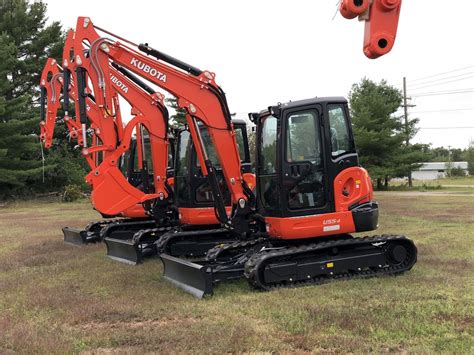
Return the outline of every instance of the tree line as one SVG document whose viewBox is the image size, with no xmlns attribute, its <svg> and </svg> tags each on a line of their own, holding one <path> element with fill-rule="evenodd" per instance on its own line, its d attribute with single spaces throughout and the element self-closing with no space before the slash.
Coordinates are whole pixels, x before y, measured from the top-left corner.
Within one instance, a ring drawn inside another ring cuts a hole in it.
<svg viewBox="0 0 474 355">
<path fill-rule="evenodd" d="M 26 0 L 0 0 L 0 199 L 28 196 L 47 192 L 64 190 L 66 186 L 77 185 L 84 190 L 88 188 L 83 179 L 89 169 L 79 149 L 70 141 L 66 127 L 62 123 L 56 126 L 54 146 L 46 152 L 42 150 L 39 139 L 39 81 L 45 60 L 50 56 L 61 62 L 65 33 L 58 21 L 47 23 L 46 4 L 42 2 L 30 2 Z M 465 150 L 452 149 L 450 154 L 445 148 L 434 148 L 421 144 L 406 145 L 406 138 L 411 139 L 416 133 L 417 119 L 411 119 L 407 127 L 395 113 L 402 103 L 402 93 L 384 81 L 377 83 L 365 78 L 352 87 L 349 97 L 354 133 L 360 156 L 361 165 L 368 169 L 377 187 L 382 188 L 387 185 L 390 178 L 405 176 L 423 161 L 445 160 L 466 160 L 470 162 L 471 175 L 474 168 L 474 146 Z M 176 100 L 171 99 L 168 104 L 175 109 L 174 122 L 184 122 L 184 112 L 177 108 Z"/>
</svg>

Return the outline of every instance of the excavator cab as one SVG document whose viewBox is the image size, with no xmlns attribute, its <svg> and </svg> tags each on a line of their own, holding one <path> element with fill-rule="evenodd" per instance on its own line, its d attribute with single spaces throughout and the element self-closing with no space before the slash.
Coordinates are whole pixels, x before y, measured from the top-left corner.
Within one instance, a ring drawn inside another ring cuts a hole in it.
<svg viewBox="0 0 474 355">
<path fill-rule="evenodd" d="M 202 172 L 196 152 L 194 148 L 190 133 L 187 127 L 178 130 L 175 164 L 175 184 L 174 191 L 176 198 L 176 204 L 180 211 L 180 223 L 185 224 L 202 225 L 219 224 L 215 215 L 214 208 L 214 200 L 208 179 Z M 230 206 L 230 193 L 227 186 L 224 181 L 223 173 L 219 163 L 215 149 L 211 141 L 206 127 L 199 122 L 198 124 L 205 148 L 215 168 L 220 189 L 224 198 L 224 202 L 226 206 Z M 246 125 L 246 121 L 234 119 L 233 122 L 237 142 L 241 159 L 242 173 L 251 173 L 252 168 L 251 165 Z"/>
<path fill-rule="evenodd" d="M 133 138 L 129 150 L 122 155 L 119 163 L 120 169 L 131 185 L 135 187 L 143 186 L 143 175 L 138 166 L 138 150 L 140 146 L 137 142 L 136 138 Z M 174 137 L 170 135 L 168 136 L 169 144 L 169 157 L 168 162 L 167 177 L 170 178 L 174 175 L 174 170 L 173 163 L 174 165 L 175 148 Z M 151 160 L 149 159 L 148 166 L 149 169 L 148 174 L 148 185 L 153 188 L 154 179 Z M 149 137 L 145 135 L 144 139 L 145 151 L 146 157 L 151 157 L 151 149 Z"/>
<path fill-rule="evenodd" d="M 272 217 L 294 217 L 334 212 L 336 211 L 332 182 L 342 170 L 358 166 L 358 158 L 355 148 L 351 126 L 348 114 L 347 101 L 343 98 L 315 98 L 272 107 L 258 115 L 257 163 L 258 171 L 257 177 L 258 205 L 264 215 Z"/>
<path fill-rule="evenodd" d="M 371 230 L 377 229 L 378 207 L 372 200 L 372 186 L 367 174 L 359 165 L 346 99 L 338 97 L 308 99 L 270 107 L 265 111 L 251 115 L 257 126 L 257 196 L 257 207 L 261 215 L 265 216 L 266 229 L 270 236 L 285 239 L 300 239 Z M 306 217 L 313 220 L 302 226 L 299 217 Z"/>
</svg>

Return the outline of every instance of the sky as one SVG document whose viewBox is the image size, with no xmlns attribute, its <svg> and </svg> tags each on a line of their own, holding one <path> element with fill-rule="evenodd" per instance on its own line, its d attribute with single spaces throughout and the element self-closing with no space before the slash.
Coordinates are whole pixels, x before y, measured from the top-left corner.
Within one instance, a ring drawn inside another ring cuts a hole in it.
<svg viewBox="0 0 474 355">
<path fill-rule="evenodd" d="M 336 13 L 338 0 L 252 0 L 228 1 L 208 0 L 127 1 L 93 0 L 70 1 L 60 0 L 47 0 L 49 21 L 60 21 L 65 29 L 74 28 L 78 16 L 88 16 L 98 26 L 136 43 L 148 42 L 150 46 L 202 69 L 216 73 L 216 81 L 225 90 L 231 112 L 242 118 L 249 112 L 255 112 L 277 103 L 319 96 L 348 96 L 352 85 L 365 77 L 375 81 L 386 79 L 388 83 L 401 89 L 403 76 L 407 78 L 407 91 L 410 105 L 409 118 L 419 118 L 419 131 L 412 142 L 457 148 L 466 148 L 470 140 L 474 140 L 474 57 L 472 37 L 474 33 L 474 2 L 470 0 L 456 0 L 448 2 L 424 0 L 403 0 L 396 42 L 390 53 L 375 60 L 367 59 L 362 51 L 364 25 L 356 19 L 348 21 Z"/>
</svg>

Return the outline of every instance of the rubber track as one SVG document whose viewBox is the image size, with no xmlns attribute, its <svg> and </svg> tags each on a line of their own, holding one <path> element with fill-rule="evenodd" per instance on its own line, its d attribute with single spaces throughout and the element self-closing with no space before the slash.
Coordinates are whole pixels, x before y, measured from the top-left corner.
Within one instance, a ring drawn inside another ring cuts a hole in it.
<svg viewBox="0 0 474 355">
<path fill-rule="evenodd" d="M 140 242 L 143 237 L 153 233 L 161 234 L 169 231 L 174 228 L 171 225 L 167 227 L 151 228 L 147 229 L 143 229 L 138 231 L 133 235 L 132 240 L 135 244 Z"/>
<path fill-rule="evenodd" d="M 417 254 L 417 250 L 412 241 L 404 236 L 392 235 L 384 235 L 380 236 L 360 237 L 357 238 L 309 244 L 301 246 L 292 246 L 276 250 L 262 251 L 253 255 L 245 265 L 244 275 L 252 287 L 263 290 L 269 290 L 286 287 L 299 287 L 307 285 L 321 284 L 336 279 L 350 279 L 358 277 L 370 277 L 389 274 L 395 274 L 410 270 L 416 261 Z M 319 251 L 325 249 L 347 245 L 359 245 L 395 241 L 405 241 L 412 245 L 413 249 L 409 250 L 406 259 L 402 263 L 375 270 L 364 270 L 360 272 L 351 272 L 343 273 L 332 276 L 323 276 L 292 282 L 286 281 L 269 285 L 264 283 L 260 276 L 259 268 L 266 265 L 268 260 L 275 258 L 287 257 L 292 255 L 302 254 L 313 251 Z"/>
<path fill-rule="evenodd" d="M 192 236 L 199 235 L 206 233 L 217 234 L 222 232 L 226 232 L 227 230 L 223 228 L 217 228 L 219 229 L 205 230 L 188 231 L 182 230 L 176 230 L 176 233 L 171 233 L 166 236 L 161 238 L 156 242 L 156 246 L 158 251 L 158 254 L 165 253 L 169 250 L 171 244 L 169 244 L 171 240 L 181 237 L 184 235 L 192 237 Z"/>
<path fill-rule="evenodd" d="M 258 239 L 239 241 L 217 245 L 208 251 L 206 257 L 207 260 L 217 260 L 223 254 L 230 251 L 242 248 L 252 247 L 258 244 L 262 243 L 267 240 L 263 238 L 258 238 Z"/>
</svg>

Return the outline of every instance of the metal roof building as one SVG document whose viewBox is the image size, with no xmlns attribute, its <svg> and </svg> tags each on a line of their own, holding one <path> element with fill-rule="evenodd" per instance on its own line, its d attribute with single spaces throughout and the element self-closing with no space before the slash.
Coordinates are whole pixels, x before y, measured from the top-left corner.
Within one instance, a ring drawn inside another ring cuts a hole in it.
<svg viewBox="0 0 474 355">
<path fill-rule="evenodd" d="M 464 170 L 467 176 L 468 163 L 464 161 L 465 162 L 428 162 L 424 163 L 419 169 L 412 172 L 413 179 L 422 180 L 432 180 L 446 177 L 447 171 L 450 168 L 460 168 Z"/>
</svg>

